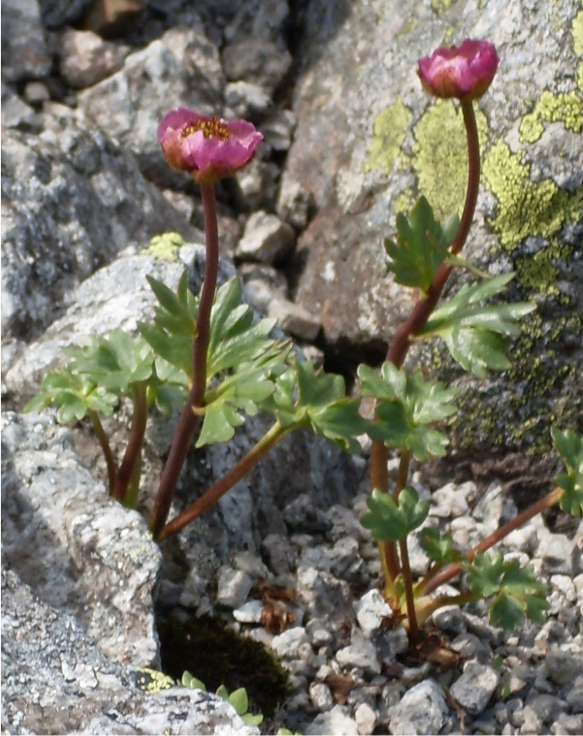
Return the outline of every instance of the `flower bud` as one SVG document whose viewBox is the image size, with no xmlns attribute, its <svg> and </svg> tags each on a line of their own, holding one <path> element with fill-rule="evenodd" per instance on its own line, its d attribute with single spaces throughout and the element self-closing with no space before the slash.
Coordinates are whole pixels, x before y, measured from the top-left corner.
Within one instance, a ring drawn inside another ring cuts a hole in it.
<svg viewBox="0 0 583 736">
<path fill-rule="evenodd" d="M 212 183 L 217 180 L 232 175 L 252 160 L 257 146 L 264 137 L 252 124 L 244 120 L 225 121 L 221 118 L 201 115 L 187 108 L 180 108 L 165 115 L 158 128 L 157 135 L 167 161 L 174 170 L 189 171 L 196 182 Z"/>
<path fill-rule="evenodd" d="M 436 97 L 445 98 L 456 98 L 468 100 L 478 99 L 484 95 L 491 83 L 497 69 L 499 59 L 494 45 L 487 41 L 483 41 L 467 39 L 459 47 L 439 48 L 431 56 L 420 59 L 418 63 L 418 74 L 425 90 Z"/>
</svg>

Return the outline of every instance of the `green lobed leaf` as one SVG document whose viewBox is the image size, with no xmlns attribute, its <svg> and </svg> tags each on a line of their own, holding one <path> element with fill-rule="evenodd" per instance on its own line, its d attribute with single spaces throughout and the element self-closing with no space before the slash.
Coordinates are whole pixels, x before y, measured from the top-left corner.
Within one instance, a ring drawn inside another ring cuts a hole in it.
<svg viewBox="0 0 583 736">
<path fill-rule="evenodd" d="M 435 311 L 418 334 L 419 337 L 440 335 L 443 339 L 453 358 L 466 370 L 470 371 L 480 378 L 485 377 L 487 369 L 504 370 L 510 366 L 504 351 L 507 346 L 507 338 L 516 336 L 519 332 L 517 321 L 536 308 L 534 304 L 525 302 L 487 306 L 480 306 L 482 302 L 502 292 L 515 274 L 511 273 L 497 276 L 475 284 L 462 286 L 456 295 L 444 305 Z"/>
<path fill-rule="evenodd" d="M 524 621 L 525 616 L 539 623 L 544 620 L 543 613 L 549 605 L 545 598 L 546 585 L 538 580 L 531 565 L 522 566 L 517 559 L 505 560 L 501 552 L 491 554 L 478 552 L 472 563 L 464 563 L 463 567 L 467 574 L 468 585 L 473 593 L 483 598 L 493 598 L 490 609 L 490 619 L 493 625 L 502 627 L 506 630 L 511 630 Z"/>
<path fill-rule="evenodd" d="M 420 501 L 417 493 L 414 489 L 406 487 L 400 492 L 397 503 L 390 494 L 384 493 L 377 489 L 373 490 L 367 501 L 367 505 L 370 511 L 361 517 L 361 524 L 370 529 L 374 539 L 378 541 L 395 542 L 403 539 L 413 530 L 421 525 L 425 520 L 429 512 L 430 502 L 426 500 Z"/>
<path fill-rule="evenodd" d="M 104 416 L 110 416 L 118 400 L 118 396 L 101 386 L 97 386 L 85 376 L 75 374 L 64 368 L 49 372 L 43 381 L 38 394 L 24 408 L 24 412 L 37 411 L 52 405 L 57 408 L 57 420 L 62 424 L 67 424 L 73 421 L 81 421 L 89 411 L 93 411 Z"/>
<path fill-rule="evenodd" d="M 420 538 L 420 543 L 423 549 L 431 560 L 441 565 L 453 562 L 458 562 L 462 556 L 460 551 L 454 547 L 453 537 L 448 533 L 440 534 L 436 529 L 430 528 L 426 528 L 421 531 Z"/>
<path fill-rule="evenodd" d="M 556 477 L 556 484 L 564 490 L 560 500 L 562 510 L 574 516 L 583 516 L 583 437 L 579 437 L 571 430 L 562 431 L 554 426 L 551 430 L 553 442 L 557 451 L 565 464 L 567 472 Z"/>
<path fill-rule="evenodd" d="M 367 366 L 361 364 L 358 369 L 359 388 L 362 396 L 369 396 L 377 400 L 376 411 L 377 422 L 369 424 L 368 433 L 372 439 L 384 442 L 388 446 L 394 448 L 409 449 L 417 460 L 425 463 L 431 455 L 444 456 L 448 439 L 444 434 L 428 425 L 451 416 L 456 410 L 453 400 L 458 392 L 454 389 L 445 388 L 441 382 L 426 381 L 419 370 L 410 375 L 386 361 L 381 368 L 380 374 Z"/>
<path fill-rule="evenodd" d="M 367 432 L 369 424 L 360 414 L 360 401 L 345 397 L 345 381 L 341 376 L 327 373 L 322 370 L 316 370 L 310 362 L 302 362 L 297 361 L 277 378 L 274 393 L 262 404 L 262 408 L 275 414 L 282 427 L 305 427 L 317 435 L 325 437 L 345 450 L 355 452 L 360 450 L 357 437 Z"/>
<path fill-rule="evenodd" d="M 115 329 L 106 337 L 91 337 L 83 347 L 65 349 L 64 353 L 71 358 L 68 367 L 71 372 L 84 375 L 91 381 L 122 396 L 127 394 L 134 383 L 148 381 L 153 375 L 154 355 L 150 346 L 141 336 L 132 337 L 120 329 Z"/>
<path fill-rule="evenodd" d="M 397 217 L 397 242 L 387 239 L 383 242 L 389 259 L 388 269 L 394 273 L 396 282 L 402 285 L 427 291 L 453 240 L 459 224 L 457 217 L 450 218 L 443 227 L 436 221 L 432 208 L 425 198 L 421 197 L 412 210 L 409 221 L 401 212 Z"/>
</svg>

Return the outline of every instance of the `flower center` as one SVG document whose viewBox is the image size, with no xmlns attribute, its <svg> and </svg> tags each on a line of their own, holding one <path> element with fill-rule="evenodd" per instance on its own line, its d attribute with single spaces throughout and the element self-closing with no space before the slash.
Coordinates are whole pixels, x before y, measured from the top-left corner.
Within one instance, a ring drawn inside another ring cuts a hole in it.
<svg viewBox="0 0 583 736">
<path fill-rule="evenodd" d="M 198 131 L 202 132 L 205 138 L 215 137 L 222 141 L 228 140 L 231 136 L 227 125 L 217 117 L 213 117 L 200 120 L 185 127 L 181 136 L 185 138 Z"/>
</svg>

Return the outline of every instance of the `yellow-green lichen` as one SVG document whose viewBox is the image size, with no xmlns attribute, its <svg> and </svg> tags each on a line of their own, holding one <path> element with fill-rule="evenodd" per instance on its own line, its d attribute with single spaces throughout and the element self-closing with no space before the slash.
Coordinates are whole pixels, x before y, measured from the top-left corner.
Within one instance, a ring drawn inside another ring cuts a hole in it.
<svg viewBox="0 0 583 736">
<path fill-rule="evenodd" d="M 569 298 L 559 290 L 556 284 L 559 271 L 553 261 L 566 261 L 571 253 L 571 248 L 567 247 L 561 248 L 554 244 L 540 250 L 533 255 L 524 255 L 516 258 L 515 267 L 519 275 L 520 284 L 522 288 L 531 290 L 535 293 L 548 297 L 554 297 L 557 302 L 565 305 L 569 305 Z"/>
<path fill-rule="evenodd" d="M 507 251 L 511 251 L 528 236 L 538 236 L 550 241 L 559 232 L 565 223 L 570 222 L 580 215 L 580 210 L 583 205 L 583 188 L 579 188 L 574 194 L 561 190 L 551 179 L 535 182 L 530 179 L 530 165 L 523 163 L 524 155 L 521 151 L 513 155 L 505 142 L 499 142 L 491 148 L 484 161 L 483 173 L 486 183 L 498 201 L 497 215 L 492 222 L 493 229 L 498 237 L 500 245 Z"/>
<path fill-rule="evenodd" d="M 461 114 L 455 112 L 451 102 L 438 101 L 423 114 L 413 130 L 415 141 L 412 164 L 417 174 L 419 187 L 429 201 L 439 217 L 446 217 L 454 213 L 460 213 L 463 205 L 467 180 L 467 147 L 465 130 Z M 482 141 L 486 140 L 487 122 L 485 116 L 478 110 L 476 116 L 479 134 Z"/>
<path fill-rule="evenodd" d="M 573 40 L 573 47 L 576 55 L 583 58 L 583 9 L 578 12 L 573 21 L 571 28 L 571 32 Z"/>
<path fill-rule="evenodd" d="M 455 2 L 455 0 L 431 0 L 431 7 L 436 13 L 440 15 L 446 12 Z"/>
<path fill-rule="evenodd" d="M 176 686 L 176 681 L 172 678 L 159 671 L 145 667 L 139 667 L 134 672 L 134 677 L 136 686 L 145 692 L 150 694 L 154 694 L 163 690 Z"/>
<path fill-rule="evenodd" d="M 519 129 L 520 141 L 529 143 L 533 143 L 539 140 L 544 131 L 544 122 L 562 122 L 566 129 L 578 133 L 583 129 L 583 100 L 577 91 L 554 94 L 548 91 L 544 91 L 535 106 L 533 111 L 523 117 Z"/>
<path fill-rule="evenodd" d="M 407 188 L 398 195 L 392 203 L 392 211 L 395 216 L 400 213 L 407 213 L 413 206 L 415 201 L 414 198 L 413 193 L 410 188 Z"/>
<path fill-rule="evenodd" d="M 173 262 L 177 260 L 179 248 L 184 244 L 184 240 L 180 234 L 176 232 L 165 232 L 152 238 L 149 243 L 148 247 L 141 251 L 141 255 L 150 255 L 159 259 Z"/>
<path fill-rule="evenodd" d="M 368 160 L 364 167 L 365 171 L 379 169 L 386 174 L 390 172 L 401 150 L 412 115 L 411 111 L 404 105 L 399 97 L 396 101 L 379 112 L 373 123 L 373 139 L 368 154 Z"/>
</svg>

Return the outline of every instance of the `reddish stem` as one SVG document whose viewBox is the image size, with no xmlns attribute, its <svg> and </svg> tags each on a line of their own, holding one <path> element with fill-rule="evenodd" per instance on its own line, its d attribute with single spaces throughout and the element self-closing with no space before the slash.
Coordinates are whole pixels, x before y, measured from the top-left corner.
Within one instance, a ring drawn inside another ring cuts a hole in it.
<svg viewBox="0 0 583 736">
<path fill-rule="evenodd" d="M 292 428 L 283 429 L 277 421 L 276 423 L 239 463 L 235 466 L 218 481 L 211 486 L 203 495 L 164 527 L 158 538 L 161 541 L 175 534 L 192 521 L 196 519 L 248 474 L 268 451 L 288 433 Z"/>
<path fill-rule="evenodd" d="M 132 498 L 137 501 L 137 488 L 131 488 L 132 482 L 139 484 L 139 474 L 136 482 L 135 468 L 141 466 L 141 456 L 143 441 L 147 424 L 148 410 L 146 392 L 146 384 L 140 381 L 132 384 L 133 414 L 129 439 L 124 456 L 115 480 L 112 496 L 125 505 L 132 508 Z"/>
<path fill-rule="evenodd" d="M 410 339 L 420 331 L 435 308 L 452 269 L 451 265 L 441 263 L 427 292 L 415 305 L 408 319 L 399 326 L 394 335 L 385 360 L 391 362 L 399 369 L 402 365 L 410 345 Z M 468 177 L 465 203 L 460 223 L 450 250 L 451 254 L 458 254 L 462 249 L 467 239 L 475 211 L 479 189 L 480 171 L 480 158 L 478 133 L 472 102 L 461 100 L 461 106 L 467 135 L 468 155 Z M 375 440 L 372 444 L 370 466 L 371 489 L 377 488 L 384 492 L 388 492 L 388 475 L 387 471 L 388 449 L 382 442 Z M 393 581 L 399 571 L 395 548 L 388 545 L 381 550 L 382 567 L 388 569 Z"/>
<path fill-rule="evenodd" d="M 513 531 L 521 527 L 533 517 L 558 503 L 563 493 L 563 488 L 558 487 L 537 502 L 533 504 L 472 548 L 466 554 L 466 561 L 472 562 L 477 552 L 484 552 L 502 540 Z M 452 563 L 438 571 L 423 587 L 423 593 L 428 594 L 460 573 L 462 569 L 462 563 Z"/>
<path fill-rule="evenodd" d="M 170 451 L 161 479 L 150 525 L 154 538 L 158 538 L 163 529 L 168 516 L 179 477 L 195 433 L 199 426 L 201 419 L 193 410 L 204 406 L 207 375 L 207 356 L 210 337 L 210 318 L 218 276 L 219 247 L 216 208 L 213 184 L 201 183 L 206 243 L 206 256 L 204 281 L 200 297 L 196 328 L 196 334 L 193 344 L 193 382 L 185 406 L 179 419 Z"/>
<path fill-rule="evenodd" d="M 108 489 L 109 495 L 113 495 L 114 488 L 117 474 L 117 467 L 107 435 L 97 413 L 89 409 L 88 414 L 94 430 L 103 452 L 106 464 L 108 476 Z"/>
</svg>

